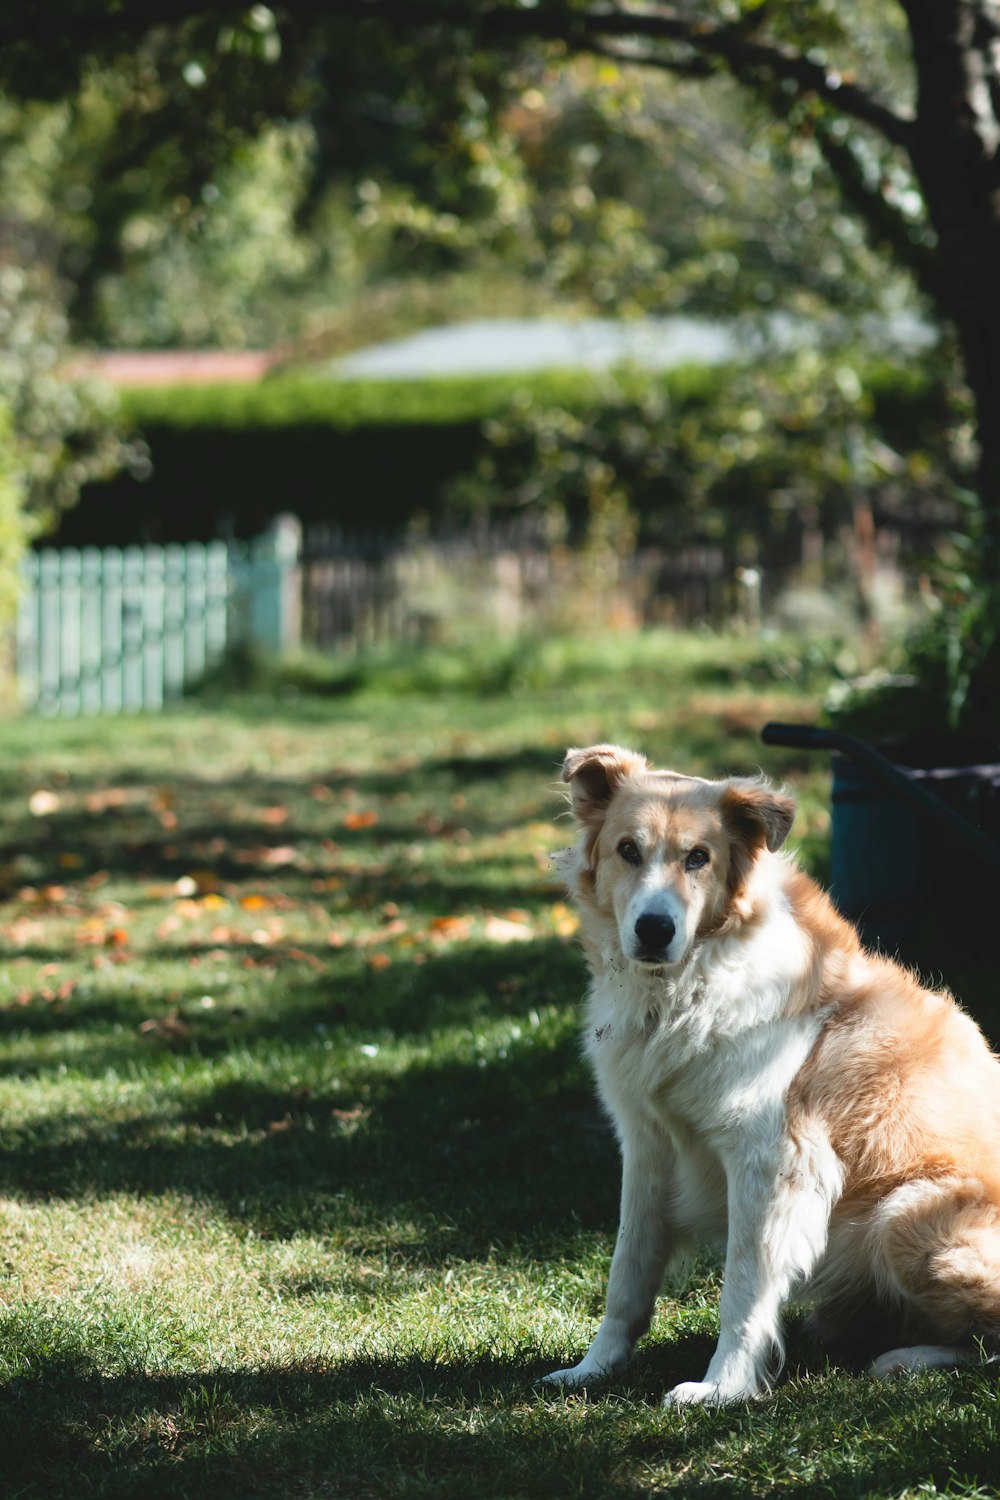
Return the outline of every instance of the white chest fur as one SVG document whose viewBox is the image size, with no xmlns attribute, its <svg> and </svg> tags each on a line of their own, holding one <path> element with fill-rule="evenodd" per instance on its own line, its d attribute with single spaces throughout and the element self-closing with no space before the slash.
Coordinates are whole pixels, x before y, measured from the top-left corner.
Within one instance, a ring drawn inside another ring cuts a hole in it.
<svg viewBox="0 0 1000 1500">
<path fill-rule="evenodd" d="M 621 1133 L 628 1119 L 643 1119 L 669 1133 L 678 1148 L 693 1137 L 722 1158 L 735 1137 L 762 1131 L 772 1138 L 780 1130 L 788 1088 L 814 1046 L 823 1022 L 823 1014 L 787 1015 L 788 999 L 809 960 L 808 945 L 783 899 L 778 898 L 767 920 L 752 937 L 708 939 L 695 950 L 678 974 L 647 972 L 619 960 L 609 961 L 591 987 L 583 1040 L 604 1102 Z"/>
</svg>

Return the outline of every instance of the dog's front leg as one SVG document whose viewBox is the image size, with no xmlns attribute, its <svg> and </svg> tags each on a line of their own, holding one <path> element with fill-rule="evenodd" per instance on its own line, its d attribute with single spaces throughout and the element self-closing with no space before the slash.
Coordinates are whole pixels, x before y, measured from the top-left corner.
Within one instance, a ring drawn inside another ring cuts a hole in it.
<svg viewBox="0 0 1000 1500">
<path fill-rule="evenodd" d="M 543 1378 L 546 1382 L 572 1388 L 609 1376 L 627 1365 L 635 1345 L 649 1328 L 669 1253 L 680 1247 L 671 1230 L 669 1199 L 672 1183 L 672 1154 L 668 1145 L 648 1131 L 627 1134 L 622 1142 L 623 1167 L 620 1224 L 609 1277 L 605 1316 L 586 1354 L 576 1366 L 554 1372 Z"/>
<path fill-rule="evenodd" d="M 778 1373 L 785 1357 L 779 1314 L 794 1285 L 806 1279 L 825 1250 L 831 1206 L 840 1189 L 840 1169 L 828 1147 L 817 1152 L 794 1152 L 775 1168 L 773 1155 L 752 1166 L 743 1159 L 727 1167 L 729 1225 L 723 1287 L 720 1302 L 720 1334 L 718 1344 L 703 1381 L 682 1383 L 666 1394 L 666 1405 L 721 1404 L 754 1398 L 767 1390 L 769 1377 Z"/>
</svg>

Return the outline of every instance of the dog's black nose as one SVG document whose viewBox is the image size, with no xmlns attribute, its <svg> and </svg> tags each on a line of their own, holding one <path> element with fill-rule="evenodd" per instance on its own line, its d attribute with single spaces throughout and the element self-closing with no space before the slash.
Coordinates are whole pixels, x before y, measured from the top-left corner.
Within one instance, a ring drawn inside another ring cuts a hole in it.
<svg viewBox="0 0 1000 1500">
<path fill-rule="evenodd" d="M 645 913 L 638 918 L 635 924 L 635 932 L 644 950 L 649 953 L 662 953 L 668 948 L 675 935 L 676 927 L 675 922 L 667 914 Z"/>
</svg>

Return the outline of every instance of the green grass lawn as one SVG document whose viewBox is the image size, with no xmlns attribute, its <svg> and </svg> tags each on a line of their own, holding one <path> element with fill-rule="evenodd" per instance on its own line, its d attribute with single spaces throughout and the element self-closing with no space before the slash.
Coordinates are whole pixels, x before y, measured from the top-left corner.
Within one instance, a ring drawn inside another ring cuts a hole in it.
<svg viewBox="0 0 1000 1500">
<path fill-rule="evenodd" d="M 143 719 L 0 725 L 0 788 L 4 817 L 0 975 L 0 1497 L 456 1496 L 856 1496 L 995 1495 L 1000 1487 L 1000 1388 L 992 1376 L 934 1374 L 887 1386 L 832 1370 L 793 1321 L 788 1372 L 771 1401 L 720 1411 L 662 1409 L 664 1388 L 703 1373 L 716 1331 L 717 1270 L 706 1264 L 662 1309 L 627 1378 L 577 1397 L 539 1390 L 536 1378 L 582 1353 L 599 1317 L 617 1210 L 618 1160 L 577 1051 L 577 1012 L 584 979 L 570 914 L 547 872 L 550 853 L 570 839 L 555 781 L 564 746 L 618 738 L 684 770 L 710 774 L 764 767 L 801 794 L 796 836 L 811 869 L 824 870 L 829 791 L 824 761 L 761 748 L 758 729 L 770 717 L 812 719 L 823 681 L 785 645 L 662 636 L 627 645 L 563 645 L 383 666 L 355 683 Z"/>
</svg>

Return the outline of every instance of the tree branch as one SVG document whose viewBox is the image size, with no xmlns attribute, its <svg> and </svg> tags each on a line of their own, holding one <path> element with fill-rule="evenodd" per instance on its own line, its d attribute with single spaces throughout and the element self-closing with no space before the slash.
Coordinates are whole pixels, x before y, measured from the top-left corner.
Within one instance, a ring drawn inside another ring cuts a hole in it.
<svg viewBox="0 0 1000 1500">
<path fill-rule="evenodd" d="M 815 141 L 825 161 L 835 178 L 844 201 L 857 215 L 865 227 L 870 241 L 876 248 L 888 248 L 899 262 L 912 272 L 919 286 L 936 303 L 940 304 L 942 289 L 934 249 L 915 238 L 911 226 L 902 213 L 894 207 L 879 188 L 871 186 L 855 153 L 846 142 L 838 139 L 820 121 L 815 128 Z"/>
<path fill-rule="evenodd" d="M 275 8 L 279 25 L 314 24 L 337 19 L 384 19 L 400 26 L 451 25 L 465 28 L 482 43 L 531 38 L 566 42 L 570 47 L 593 52 L 616 41 L 647 42 L 651 48 L 669 46 L 724 67 L 745 84 L 760 80 L 792 84 L 797 93 L 814 95 L 839 112 L 866 123 L 895 145 L 909 149 L 913 123 L 867 90 L 792 47 L 760 39 L 760 15 L 753 26 L 695 21 L 666 8 L 633 10 L 625 6 L 578 8 L 562 0 L 525 7 L 499 3 L 480 5 L 471 0 L 286 0 Z M 0 48 L 46 47 L 56 35 L 62 47 L 88 52 L 153 29 L 198 18 L 241 19 L 247 7 L 228 0 L 123 0 L 111 9 L 71 4 L 54 17 L 51 0 L 24 0 L 0 18 Z M 629 61 L 669 66 L 660 54 L 628 52 Z"/>
<path fill-rule="evenodd" d="M 838 111 L 872 126 L 893 145 L 910 148 L 913 121 L 880 101 L 866 89 L 794 49 L 775 42 L 760 41 L 740 25 L 710 26 L 664 12 L 633 12 L 625 10 L 549 11 L 539 8 L 535 10 L 496 9 L 483 14 L 481 31 L 543 35 L 589 49 L 592 43 L 620 38 L 642 40 L 687 48 L 693 56 L 708 58 L 727 68 L 740 81 L 751 84 L 759 80 L 793 84 L 798 94 L 814 95 Z M 631 61 L 670 67 L 671 63 L 653 54 L 628 54 Z M 360 11 L 370 11 L 374 6 L 394 8 L 394 0 L 361 0 Z"/>
</svg>

